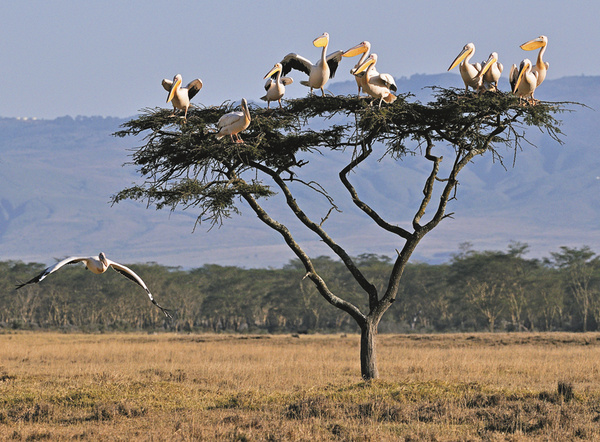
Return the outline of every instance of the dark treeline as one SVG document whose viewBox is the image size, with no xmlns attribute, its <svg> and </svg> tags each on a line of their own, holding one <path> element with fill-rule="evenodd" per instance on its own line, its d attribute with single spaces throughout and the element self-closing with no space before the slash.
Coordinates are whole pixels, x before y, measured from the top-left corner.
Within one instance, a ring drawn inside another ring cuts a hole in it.
<svg viewBox="0 0 600 442">
<path fill-rule="evenodd" d="M 190 270 L 147 264 L 131 266 L 145 281 L 161 304 L 176 311 L 175 319 L 168 321 L 150 302 L 141 288 L 111 270 L 100 277 L 84 270 L 82 266 L 69 266 L 53 274 L 41 283 L 14 290 L 15 283 L 29 279 L 44 268 L 42 264 L 5 261 L 0 263 L 0 326 L 7 328 L 45 328 L 85 331 L 167 330 L 185 332 L 354 332 L 358 330 L 349 316 L 328 304 L 304 276 L 301 263 L 293 261 L 281 269 L 248 269 L 210 265 Z M 436 265 L 413 263 L 407 267 L 397 300 L 379 328 L 380 332 L 542 331 L 558 330 L 587 331 L 600 330 L 600 257 L 588 247 L 575 248 L 563 247 L 542 260 L 526 258 L 527 245 L 513 242 L 506 251 L 474 251 L 466 243 L 448 263 Z M 365 307 L 362 292 L 340 262 L 321 256 L 314 261 L 334 292 L 347 294 L 348 300 Z M 358 264 L 377 286 L 384 288 L 392 263 L 388 257 L 368 254 L 357 257 Z"/>
</svg>

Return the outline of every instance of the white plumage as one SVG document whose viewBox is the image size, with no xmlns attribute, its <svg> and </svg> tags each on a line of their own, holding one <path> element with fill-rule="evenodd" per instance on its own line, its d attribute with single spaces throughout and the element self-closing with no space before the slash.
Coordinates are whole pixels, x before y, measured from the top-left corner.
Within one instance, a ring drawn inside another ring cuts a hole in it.
<svg viewBox="0 0 600 442">
<path fill-rule="evenodd" d="M 160 306 L 155 300 L 150 291 L 142 279 L 132 270 L 125 266 L 113 261 L 107 259 L 104 253 L 100 253 L 98 256 L 84 257 L 70 257 L 62 260 L 47 268 L 40 274 L 28 281 L 17 285 L 16 290 L 28 284 L 38 283 L 45 279 L 47 276 L 68 264 L 74 264 L 80 262 L 84 262 L 87 269 L 96 274 L 103 274 L 110 266 L 119 273 L 125 276 L 143 288 L 146 292 L 151 302 L 159 308 L 168 318 L 172 317 L 168 310 Z"/>
<path fill-rule="evenodd" d="M 266 95 L 260 98 L 267 102 L 267 108 L 270 108 L 270 101 L 278 101 L 280 109 L 282 106 L 281 99 L 285 93 L 285 86 L 293 83 L 293 79 L 290 77 L 281 77 L 282 66 L 281 63 L 277 63 L 265 76 L 264 79 L 268 79 L 265 84 Z"/>
<path fill-rule="evenodd" d="M 227 135 L 230 135 L 232 142 L 240 143 L 244 142 L 239 135 L 239 133 L 247 128 L 251 121 L 250 113 L 246 99 L 242 97 L 241 105 L 242 111 L 236 111 L 223 115 L 219 120 L 217 126 L 218 130 L 216 136 L 218 140 Z M 236 139 L 233 138 L 235 134 Z"/>
<path fill-rule="evenodd" d="M 162 87 L 169 92 L 166 103 L 172 101 L 174 109 L 184 110 L 184 118 L 187 118 L 187 112 L 192 98 L 199 92 L 203 85 L 202 81 L 199 78 L 192 81 L 185 87 L 181 87 L 182 81 L 182 76 L 178 73 L 172 80 L 162 79 Z"/>
</svg>

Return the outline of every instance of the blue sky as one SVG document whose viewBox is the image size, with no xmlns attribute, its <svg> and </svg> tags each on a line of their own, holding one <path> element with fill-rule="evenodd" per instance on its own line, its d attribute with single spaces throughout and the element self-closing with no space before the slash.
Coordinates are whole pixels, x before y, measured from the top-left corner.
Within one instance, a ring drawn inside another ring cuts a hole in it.
<svg viewBox="0 0 600 442">
<path fill-rule="evenodd" d="M 53 118 L 66 115 L 130 117 L 145 107 L 165 106 L 166 93 L 160 85 L 161 80 L 182 73 L 185 83 L 196 77 L 203 79 L 204 87 L 192 102 L 211 105 L 243 97 L 256 101 L 263 93 L 263 75 L 288 52 L 296 52 L 314 61 L 319 57 L 319 49 L 312 46 L 312 40 L 326 30 L 331 36 L 329 51 L 349 48 L 363 40 L 369 40 L 379 57 L 378 70 L 397 77 L 444 72 L 465 43 L 473 41 L 476 46 L 475 60 L 482 61 L 493 51 L 498 52 L 507 76 L 511 63 L 518 63 L 525 57 L 535 59 L 537 52 L 528 53 L 519 49 L 521 43 L 543 34 L 550 38 L 545 58 L 550 64 L 548 80 L 573 75 L 600 75 L 600 60 L 596 55 L 600 41 L 599 2 L 545 0 L 487 2 L 479 1 L 317 1 L 307 0 L 287 3 L 279 1 L 116 1 L 88 2 L 69 0 L 6 2 L 0 4 L 3 23 L 0 29 L 0 76 L 5 84 L 0 102 L 0 117 L 26 117 Z M 287 97 L 302 97 L 308 90 L 299 84 L 305 74 L 292 71 L 295 83 L 288 88 Z M 334 81 L 351 80 L 349 70 L 356 61 L 345 58 Z"/>
</svg>

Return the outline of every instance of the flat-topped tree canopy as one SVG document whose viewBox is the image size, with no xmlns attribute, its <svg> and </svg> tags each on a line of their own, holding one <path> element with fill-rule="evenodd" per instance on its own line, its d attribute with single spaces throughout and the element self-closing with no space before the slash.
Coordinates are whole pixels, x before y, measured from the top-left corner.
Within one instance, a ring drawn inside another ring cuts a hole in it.
<svg viewBox="0 0 600 442">
<path fill-rule="evenodd" d="M 247 204 L 265 224 L 281 234 L 287 244 L 305 266 L 306 274 L 326 300 L 354 318 L 361 330 L 361 374 L 366 379 L 377 378 L 374 337 L 381 317 L 395 300 L 403 270 L 420 240 L 449 215 L 445 208 L 455 193 L 460 171 L 477 156 L 489 153 L 493 161 L 503 163 L 502 147 L 508 149 L 514 161 L 518 151 L 528 145 L 526 127 L 536 127 L 560 144 L 560 122 L 554 115 L 565 111 L 565 103 L 522 103 L 512 94 L 498 92 L 478 94 L 456 89 L 433 88 L 433 100 L 425 104 L 411 100 L 411 94 L 399 95 L 395 101 L 380 108 L 369 99 L 348 96 L 324 97 L 311 95 L 305 98 L 285 101 L 286 107 L 271 109 L 250 106 L 251 124 L 245 131 L 243 143 L 233 143 L 227 137 L 217 141 L 215 126 L 220 117 L 236 108 L 232 102 L 213 107 L 189 109 L 187 121 L 173 116 L 168 109 L 147 109 L 138 117 L 124 124 L 116 136 L 143 135 L 143 143 L 131 156 L 144 181 L 113 196 L 113 202 L 129 199 L 143 200 L 159 208 L 199 210 L 198 220 L 218 224 L 239 211 L 239 205 Z M 380 291 L 370 282 L 347 252 L 325 229 L 325 222 L 333 210 L 337 210 L 336 201 L 322 184 L 314 180 L 303 180 L 304 167 L 329 152 L 338 151 L 345 159 L 337 173 L 352 203 L 384 231 L 396 235 L 400 245 L 391 244 L 397 255 L 387 286 Z M 414 214 L 410 228 L 399 226 L 386 220 L 385 216 L 366 202 L 374 195 L 360 195 L 351 182 L 351 176 L 374 151 L 377 145 L 377 160 L 398 161 L 409 155 L 421 155 L 430 168 L 430 175 L 421 184 L 423 197 Z M 368 297 L 368 312 L 343 299 L 343 295 L 332 292 L 300 245 L 285 225 L 271 217 L 259 201 L 276 193 L 284 194 L 286 205 L 293 215 L 339 257 Z M 293 182 L 304 185 L 327 199 L 330 205 L 329 213 L 318 221 L 312 220 L 302 208 L 289 184 Z M 435 152 L 443 146 L 445 158 Z M 430 214 L 427 220 L 423 219 L 426 211 Z M 433 204 L 433 196 L 440 198 Z"/>
</svg>

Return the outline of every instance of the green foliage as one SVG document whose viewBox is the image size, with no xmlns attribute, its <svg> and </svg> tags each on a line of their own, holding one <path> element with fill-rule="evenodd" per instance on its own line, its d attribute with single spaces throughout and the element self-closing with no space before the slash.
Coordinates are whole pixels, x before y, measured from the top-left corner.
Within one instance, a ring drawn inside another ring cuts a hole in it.
<svg viewBox="0 0 600 442">
<path fill-rule="evenodd" d="M 323 301 L 313 284 L 304 278 L 304 270 L 300 261 L 295 260 L 280 269 L 247 269 L 209 265 L 189 270 L 149 264 L 131 266 L 148 284 L 160 304 L 176 310 L 176 318 L 169 322 L 148 300 L 143 290 L 115 272 L 94 276 L 80 267 L 71 266 L 53 274 L 41 283 L 15 290 L 13 285 L 41 271 L 43 265 L 10 261 L 0 262 L 0 328 L 47 328 L 88 331 L 131 330 L 155 330 L 231 332 L 355 332 L 357 327 L 348 315 Z M 398 297 L 381 324 L 381 332 L 418 332 L 482 331 L 490 329 L 489 319 L 495 315 L 495 330 L 511 331 L 558 330 L 600 330 L 600 266 L 591 258 L 584 265 L 576 261 L 561 267 L 547 265 L 545 260 L 528 259 L 517 251 L 527 250 L 524 244 L 511 244 L 506 251 L 484 251 L 464 250 L 447 263 L 436 265 L 415 262 L 406 267 Z M 341 262 L 324 256 L 312 259 L 323 278 L 328 280 L 333 291 L 345 293 L 346 298 L 362 308 L 366 308 L 362 290 Z M 393 264 L 389 257 L 366 254 L 354 258 L 363 274 L 377 286 L 385 286 Z M 582 277 L 587 282 L 588 310 L 582 309 L 582 293 L 577 290 Z M 561 250 L 592 252 L 587 246 L 581 249 L 562 248 Z"/>
<path fill-rule="evenodd" d="M 496 146 L 506 145 L 516 150 L 525 138 L 519 130 L 519 124 L 537 127 L 559 141 L 560 123 L 551 114 L 564 111 L 558 104 L 539 103 L 535 106 L 520 104 L 518 98 L 506 93 L 465 94 L 453 89 L 435 89 L 435 100 L 427 104 L 407 101 L 409 94 L 399 97 L 393 104 L 379 108 L 366 100 L 351 96 L 323 97 L 314 96 L 288 101 L 285 109 L 250 107 L 252 122 L 243 134 L 245 143 L 232 144 L 228 136 L 218 141 L 214 135 L 218 118 L 236 108 L 229 101 L 220 106 L 190 109 L 187 121 L 165 109 L 146 109 L 139 117 L 124 124 L 123 129 L 114 135 L 121 137 L 143 135 L 144 144 L 134 152 L 132 159 L 145 179 L 143 183 L 123 190 L 112 198 L 115 203 L 125 199 L 144 200 L 158 208 L 200 208 L 199 219 L 219 223 L 238 211 L 236 207 L 238 196 L 247 194 L 259 199 L 273 195 L 270 185 L 255 174 L 257 169 L 268 168 L 278 175 L 282 173 L 298 174 L 300 168 L 311 160 L 301 153 L 321 153 L 325 150 L 363 149 L 379 141 L 387 146 L 387 154 L 400 158 L 428 141 L 450 143 L 460 152 L 459 159 L 470 153 L 482 154 L 490 149 L 496 159 L 501 158 Z M 239 179 L 249 170 L 253 177 L 245 181 Z"/>
</svg>

